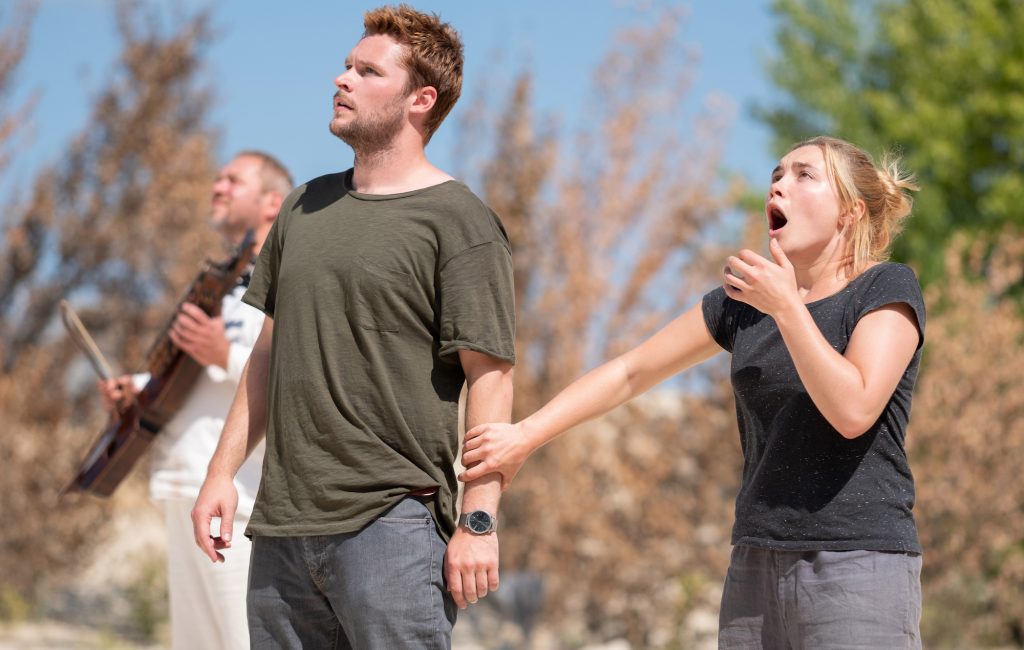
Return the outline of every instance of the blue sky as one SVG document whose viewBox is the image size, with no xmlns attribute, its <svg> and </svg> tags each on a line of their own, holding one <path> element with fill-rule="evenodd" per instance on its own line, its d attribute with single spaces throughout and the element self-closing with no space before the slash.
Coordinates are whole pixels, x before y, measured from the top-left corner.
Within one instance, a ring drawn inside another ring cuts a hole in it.
<svg viewBox="0 0 1024 650">
<path fill-rule="evenodd" d="M 260 148 L 279 156 L 299 182 L 350 166 L 351 151 L 327 132 L 334 78 L 342 68 L 344 57 L 360 36 L 362 12 L 380 2 L 329 0 L 294 0 L 290 3 L 265 0 L 220 0 L 214 4 L 215 39 L 203 75 L 216 92 L 211 122 L 222 130 L 217 152 L 222 163 L 239 149 Z M 452 168 L 459 114 L 481 83 L 503 86 L 502 81 L 525 67 L 533 77 L 537 106 L 569 126 L 584 114 L 592 76 L 616 27 L 648 19 L 662 2 L 652 0 L 520 0 L 513 2 L 427 0 L 411 2 L 418 8 L 438 13 L 462 33 L 467 51 L 463 99 L 430 144 L 427 155 L 441 168 Z M 10 169 L 4 185 L 26 183 L 37 166 L 58 160 L 67 141 L 85 125 L 93 97 L 107 80 L 118 50 L 112 0 L 39 0 L 29 50 L 16 82 L 21 98 L 29 91 L 40 93 L 28 147 Z M 687 3 L 682 36 L 701 53 L 693 97 L 721 96 L 735 107 L 735 118 L 728 132 L 725 164 L 757 185 L 763 184 L 775 162 L 767 130 L 749 117 L 750 104 L 771 98 L 764 61 L 773 49 L 773 24 L 766 0 L 720 0 Z M 170 14 L 208 4 L 197 0 L 149 0 Z M 1 0 L 3 20 L 10 17 L 10 0 Z"/>
</svg>

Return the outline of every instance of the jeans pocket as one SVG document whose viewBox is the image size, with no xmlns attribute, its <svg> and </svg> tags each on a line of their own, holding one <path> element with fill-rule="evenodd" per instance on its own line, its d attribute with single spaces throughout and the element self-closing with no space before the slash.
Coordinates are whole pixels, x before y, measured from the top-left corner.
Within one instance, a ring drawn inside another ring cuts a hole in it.
<svg viewBox="0 0 1024 650">
<path fill-rule="evenodd" d="M 390 524 L 415 525 L 427 526 L 432 524 L 432 519 L 429 511 L 423 503 L 418 499 L 410 497 L 406 497 L 393 506 L 393 507 L 378 519 L 383 523 Z"/>
</svg>

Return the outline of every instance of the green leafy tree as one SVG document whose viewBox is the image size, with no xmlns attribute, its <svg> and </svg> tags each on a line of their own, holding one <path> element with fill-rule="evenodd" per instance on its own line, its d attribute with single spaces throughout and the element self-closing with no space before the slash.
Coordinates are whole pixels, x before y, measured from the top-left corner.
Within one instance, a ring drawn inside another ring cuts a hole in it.
<svg viewBox="0 0 1024 650">
<path fill-rule="evenodd" d="M 778 55 L 769 63 L 772 79 L 785 97 L 777 106 L 758 108 L 755 113 L 773 129 L 778 150 L 804 137 L 824 132 L 846 138 L 875 153 L 899 148 L 922 183 L 913 218 L 895 248 L 896 258 L 915 263 L 926 283 L 942 275 L 944 248 L 955 231 L 975 235 L 1009 223 L 1024 224 L 1024 84 L 1024 3 L 1011 0 L 776 0 Z"/>
</svg>

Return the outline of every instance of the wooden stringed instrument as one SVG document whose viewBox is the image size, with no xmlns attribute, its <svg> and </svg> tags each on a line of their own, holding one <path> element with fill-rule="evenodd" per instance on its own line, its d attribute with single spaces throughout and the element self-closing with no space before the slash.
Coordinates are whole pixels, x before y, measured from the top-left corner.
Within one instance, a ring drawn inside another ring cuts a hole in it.
<svg viewBox="0 0 1024 650">
<path fill-rule="evenodd" d="M 170 330 L 183 303 L 195 304 L 211 317 L 220 315 L 222 298 L 231 292 L 252 261 L 254 254 L 254 233 L 250 230 L 231 258 L 218 263 L 207 260 L 146 356 L 150 379 L 138 395 L 119 407 L 104 430 L 89 448 L 74 477 L 61 493 L 86 492 L 101 496 L 110 496 L 129 473 L 160 431 L 181 407 L 204 368 L 170 340 Z M 88 334 L 66 304 L 61 307 L 65 323 L 74 340 L 86 353 L 101 379 L 111 379 L 112 373 Z"/>
</svg>

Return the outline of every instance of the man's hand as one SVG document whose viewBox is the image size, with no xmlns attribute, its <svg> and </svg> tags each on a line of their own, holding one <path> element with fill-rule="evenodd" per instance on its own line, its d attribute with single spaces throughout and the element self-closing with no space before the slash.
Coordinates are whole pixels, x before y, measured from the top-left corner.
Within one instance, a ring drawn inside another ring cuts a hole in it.
<svg viewBox="0 0 1024 650">
<path fill-rule="evenodd" d="M 490 591 L 496 591 L 499 585 L 499 546 L 497 533 L 493 532 L 482 535 L 475 535 L 460 526 L 453 535 L 447 547 L 445 559 L 445 578 L 450 592 L 457 606 L 462 609 L 482 598 Z"/>
<path fill-rule="evenodd" d="M 208 474 L 191 514 L 195 541 L 201 550 L 214 562 L 222 562 L 226 559 L 218 551 L 231 547 L 233 520 L 237 507 L 238 495 L 232 479 L 212 477 Z M 211 533 L 211 524 L 214 517 L 220 517 L 220 537 L 213 537 Z"/>
<path fill-rule="evenodd" d="M 173 343 L 203 366 L 216 365 L 223 369 L 227 367 L 230 345 L 225 335 L 224 320 L 220 317 L 211 317 L 196 305 L 187 302 L 182 305 L 169 334 Z"/>
<path fill-rule="evenodd" d="M 117 378 L 108 380 L 99 380 L 97 383 L 105 408 L 112 413 L 116 413 L 128 403 L 139 391 L 136 387 L 130 375 L 124 375 Z"/>
</svg>

